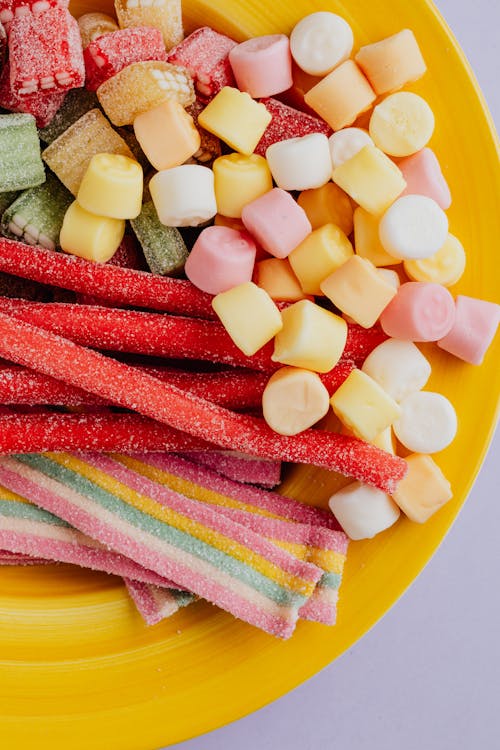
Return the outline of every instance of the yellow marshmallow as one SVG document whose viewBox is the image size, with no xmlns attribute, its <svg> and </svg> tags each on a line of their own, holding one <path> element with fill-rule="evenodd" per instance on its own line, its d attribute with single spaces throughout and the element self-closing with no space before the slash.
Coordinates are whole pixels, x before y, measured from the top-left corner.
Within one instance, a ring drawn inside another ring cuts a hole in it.
<svg viewBox="0 0 500 750">
<path fill-rule="evenodd" d="M 451 286 L 457 282 L 461 277 L 465 269 L 466 259 L 464 248 L 458 239 L 453 234 L 449 234 L 443 246 L 433 255 L 425 259 L 406 261 L 404 263 L 404 269 L 409 278 L 414 281 L 437 283 L 447 287 Z"/>
<path fill-rule="evenodd" d="M 282 321 L 280 312 L 268 294 L 252 282 L 246 282 L 215 296 L 212 302 L 213 308 L 233 341 L 245 355 L 250 356 L 254 354 L 278 333 L 282 327 Z"/>
<path fill-rule="evenodd" d="M 330 402 L 335 413 L 341 421 L 345 425 L 358 437 L 367 441 L 372 442 L 388 427 L 397 419 L 400 413 L 400 409 L 398 405 L 375 381 L 360 370 L 355 369 L 331 397 Z"/>
<path fill-rule="evenodd" d="M 288 259 L 269 258 L 258 262 L 255 267 L 256 271 L 256 282 L 258 286 L 266 291 L 272 299 L 277 300 L 294 302 L 303 299 L 305 296 L 301 286 L 291 267 Z"/>
<path fill-rule="evenodd" d="M 111 259 L 121 242 L 125 231 L 125 220 L 95 215 L 82 208 L 75 200 L 69 207 L 66 212 L 60 234 L 60 246 L 66 252 L 95 262 L 104 263 Z"/>
<path fill-rule="evenodd" d="M 328 391 L 317 374 L 308 370 L 292 367 L 283 367 L 272 375 L 265 388 L 263 394 L 262 403 L 264 419 L 273 430 L 284 435 L 294 435 L 310 427 L 326 415 L 329 409 L 329 396 Z"/>
<path fill-rule="evenodd" d="M 149 161 L 155 169 L 162 170 L 181 165 L 199 150 L 201 141 L 200 134 L 194 123 L 193 119 L 179 102 L 172 100 L 168 100 L 136 117 L 133 124 L 135 136 Z"/>
<path fill-rule="evenodd" d="M 314 230 L 328 223 L 337 224 L 347 236 L 352 233 L 353 226 L 353 208 L 349 196 L 337 185 L 331 181 L 320 187 L 302 191 L 298 198 L 298 204 L 305 212 Z"/>
<path fill-rule="evenodd" d="M 273 185 L 271 173 L 265 158 L 255 154 L 247 155 L 234 153 L 220 157 L 214 161 L 213 166 L 215 185 L 215 190 L 218 212 L 223 215 L 232 218 L 240 218 L 244 206 L 272 189 Z"/>
<path fill-rule="evenodd" d="M 382 312 L 396 294 L 397 290 L 379 274 L 375 266 L 369 261 L 354 255 L 321 283 L 321 290 L 340 310 L 365 328 L 370 328 L 375 323 Z"/>
<path fill-rule="evenodd" d="M 92 158 L 82 179 L 77 196 L 77 200 L 81 207 L 94 214 L 119 219 L 133 219 L 139 215 L 142 205 L 143 181 L 142 167 L 134 160 L 122 155 L 102 153 L 96 155 Z"/>
<path fill-rule="evenodd" d="M 376 146 L 387 154 L 397 157 L 404 157 L 415 153 L 425 147 L 433 134 L 435 121 L 433 112 L 425 100 L 416 94 L 409 92 L 398 92 L 387 97 L 375 107 L 369 123 L 369 133 Z"/>
<path fill-rule="evenodd" d="M 353 60 L 347 60 L 336 68 L 305 94 L 304 99 L 307 105 L 320 115 L 334 130 L 339 130 L 352 124 L 360 114 L 370 108 L 376 98 L 375 93 L 359 67 Z"/>
<path fill-rule="evenodd" d="M 318 295 L 322 294 L 320 285 L 323 280 L 344 263 L 353 255 L 353 249 L 349 240 L 339 227 L 333 224 L 327 224 L 308 235 L 305 240 L 292 251 L 288 257 L 292 268 L 299 281 L 304 292 L 308 294 Z"/>
<path fill-rule="evenodd" d="M 214 97 L 198 116 L 198 122 L 201 127 L 220 138 L 236 151 L 248 155 L 252 153 L 272 118 L 265 105 L 255 101 L 246 93 L 235 88 L 226 86 Z"/>
<path fill-rule="evenodd" d="M 393 265 L 401 261 L 388 254 L 383 247 L 379 237 L 379 217 L 369 213 L 364 209 L 359 206 L 354 213 L 354 242 L 356 254 L 372 263 L 377 267 L 382 266 Z"/>
<path fill-rule="evenodd" d="M 377 95 L 385 94 L 399 89 L 408 83 L 419 79 L 426 71 L 426 65 L 413 32 L 408 28 L 378 42 L 361 47 L 354 58 L 363 71 Z"/>
<path fill-rule="evenodd" d="M 400 170 L 393 161 L 378 148 L 368 144 L 350 159 L 342 164 L 333 171 L 333 179 L 353 200 L 370 213 L 381 214 L 393 203 L 406 187 L 406 183 Z"/>
<path fill-rule="evenodd" d="M 303 300 L 296 303 L 282 311 L 283 329 L 276 335 L 273 361 L 318 372 L 327 372 L 332 369 L 339 360 L 345 347 L 347 336 L 347 324 L 343 319 L 308 300 Z"/>
<path fill-rule="evenodd" d="M 418 523 L 424 523 L 452 497 L 451 485 L 435 462 L 430 456 L 421 454 L 411 454 L 405 459 L 408 466 L 408 471 L 405 477 L 399 482 L 396 490 L 392 496 L 394 500 L 409 519 Z"/>
</svg>

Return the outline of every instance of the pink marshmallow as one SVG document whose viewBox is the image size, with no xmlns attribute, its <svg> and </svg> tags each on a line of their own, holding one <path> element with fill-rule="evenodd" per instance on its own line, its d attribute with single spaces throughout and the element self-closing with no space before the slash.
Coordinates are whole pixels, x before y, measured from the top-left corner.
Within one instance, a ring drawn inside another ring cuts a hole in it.
<svg viewBox="0 0 500 750">
<path fill-rule="evenodd" d="M 247 233 L 224 226 L 211 226 L 203 230 L 198 237 L 185 264 L 185 272 L 188 278 L 195 286 L 204 291 L 214 295 L 251 280 L 256 256 L 256 246 L 252 239 Z"/>
<path fill-rule="evenodd" d="M 312 230 L 311 224 L 304 210 L 300 207 L 289 193 L 279 188 L 275 188 L 245 206 L 242 212 L 242 220 L 245 227 L 252 235 L 260 246 L 269 253 L 278 258 L 284 258 L 305 239 Z"/>
<path fill-rule="evenodd" d="M 277 34 L 253 38 L 237 45 L 229 52 L 229 60 L 239 89 L 250 94 L 254 98 L 269 97 L 287 90 L 293 85 L 292 74 L 292 61 L 288 36 Z"/>
<path fill-rule="evenodd" d="M 500 305 L 470 297 L 459 295 L 456 300 L 455 306 L 456 310 L 455 320 L 450 332 L 437 342 L 440 348 L 472 364 L 481 365 L 485 354 L 493 339 L 500 321 Z"/>
<path fill-rule="evenodd" d="M 398 165 L 408 186 L 400 196 L 414 194 L 423 195 L 433 199 L 443 210 L 447 210 L 452 202 L 450 190 L 441 170 L 439 162 L 433 151 L 429 148 L 424 148 L 416 153 L 399 161 Z"/>
<path fill-rule="evenodd" d="M 436 341 L 444 337 L 450 330 L 455 320 L 455 307 L 453 298 L 448 290 L 440 284 L 421 282 L 407 282 L 400 286 L 396 295 L 382 313 L 380 322 L 385 333 L 393 338 L 418 342 Z"/>
</svg>

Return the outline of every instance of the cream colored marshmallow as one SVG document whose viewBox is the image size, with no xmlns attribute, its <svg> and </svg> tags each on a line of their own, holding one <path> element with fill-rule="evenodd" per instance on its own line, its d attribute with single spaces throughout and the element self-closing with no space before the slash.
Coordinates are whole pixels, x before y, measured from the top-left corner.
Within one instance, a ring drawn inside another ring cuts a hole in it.
<svg viewBox="0 0 500 750">
<path fill-rule="evenodd" d="M 415 344 L 409 341 L 394 339 L 388 339 L 375 348 L 364 361 L 361 369 L 381 386 L 395 401 L 400 402 L 411 394 L 420 390 L 425 386 L 431 374 L 431 365 Z"/>
<path fill-rule="evenodd" d="M 399 92 L 389 96 L 374 108 L 369 125 L 369 133 L 375 145 L 387 154 L 397 157 L 404 157 L 416 153 L 426 146 L 433 134 L 435 122 L 434 115 L 430 107 L 424 99 L 418 95 L 411 92 Z"/>
<path fill-rule="evenodd" d="M 430 454 L 443 450 L 452 442 L 456 435 L 457 429 L 457 416 L 454 408 L 448 399 L 440 393 L 424 391 L 418 391 L 408 395 L 400 403 L 401 413 L 393 425 L 395 434 L 399 441 L 409 450 L 414 452 Z"/>
<path fill-rule="evenodd" d="M 159 172 L 153 176 L 149 183 L 149 188 L 160 222 L 167 226 L 197 226 L 214 217 L 217 212 L 217 208 L 214 187 L 214 176 L 212 170 L 206 167 L 197 165 L 181 165 L 181 166 Z"/>
<path fill-rule="evenodd" d="M 448 235 L 448 219 L 445 213 L 433 199 L 421 195 L 408 195 L 397 199 L 388 209 L 382 217 L 379 224 L 379 237 L 382 245 L 386 252 L 397 259 L 410 260 L 417 260 L 430 257 L 437 253 L 444 244 Z"/>
<path fill-rule="evenodd" d="M 333 170 L 351 158 L 367 145 L 374 145 L 368 131 L 361 128 L 352 127 L 339 130 L 329 137 L 329 144 Z"/>
<path fill-rule="evenodd" d="M 331 496 L 329 503 L 330 509 L 345 532 L 353 540 L 358 540 L 371 538 L 393 525 L 400 516 L 400 510 L 394 501 L 386 494 L 378 489 L 357 481 L 348 485 Z"/>
<path fill-rule="evenodd" d="M 405 459 L 408 466 L 408 471 L 406 475 L 398 484 L 397 488 L 392 497 L 406 516 L 411 520 L 418 523 L 424 523 L 448 501 L 452 498 L 451 486 L 441 470 L 429 455 L 413 454 Z"/>
<path fill-rule="evenodd" d="M 331 176 L 331 160 L 327 137 L 320 133 L 313 133 L 304 136 L 280 141 L 269 146 L 266 151 L 266 158 L 273 177 L 279 188 L 286 190 L 304 190 L 318 188 L 327 183 Z"/>
<path fill-rule="evenodd" d="M 295 435 L 312 426 L 327 414 L 330 406 L 328 391 L 317 374 L 308 370 L 291 367 L 283 367 L 271 376 L 263 392 L 262 405 L 264 419 L 273 430 L 284 435 Z"/>
<path fill-rule="evenodd" d="M 351 53 L 354 41 L 352 29 L 342 17 L 336 14 L 324 11 L 310 14 L 299 21 L 294 28 L 290 36 L 291 53 L 298 66 L 307 73 L 314 76 L 324 76 L 342 62 L 348 59 Z"/>
</svg>

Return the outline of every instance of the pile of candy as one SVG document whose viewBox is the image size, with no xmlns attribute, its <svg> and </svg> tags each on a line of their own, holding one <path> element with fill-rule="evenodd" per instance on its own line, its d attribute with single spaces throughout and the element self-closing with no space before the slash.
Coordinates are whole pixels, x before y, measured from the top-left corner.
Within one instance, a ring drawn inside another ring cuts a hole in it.
<svg viewBox="0 0 500 750">
<path fill-rule="evenodd" d="M 63 0 L 28 5 L 20 0 L 5 0 L 0 9 L 7 49 L 0 80 L 0 184 L 0 470 L 0 564 L 68 562 L 122 576 L 144 620 L 152 625 L 197 599 L 205 599 L 274 635 L 290 637 L 299 618 L 333 625 L 348 539 L 367 539 L 395 524 L 401 512 L 421 524 L 451 498 L 451 487 L 431 455 L 451 444 L 458 426 L 454 407 L 443 395 L 424 390 L 432 368 L 415 343 L 430 342 L 471 364 L 480 364 L 499 324 L 499 305 L 449 292 L 465 270 L 465 253 L 458 239 L 448 232 L 449 189 L 429 143 L 436 123 L 425 99 L 401 88 L 425 74 L 426 65 L 410 29 L 361 48 L 352 58 L 353 34 L 345 20 L 331 12 L 312 13 L 297 24 L 289 37 L 279 33 L 239 43 L 205 26 L 184 38 L 180 0 L 151 4 L 116 1 L 117 21 L 99 12 L 73 19 Z M 353 481 L 330 498 L 331 513 L 277 494 L 282 460 L 312 465 L 349 476 Z M 316 427 L 332 408 L 337 427 Z"/>
</svg>

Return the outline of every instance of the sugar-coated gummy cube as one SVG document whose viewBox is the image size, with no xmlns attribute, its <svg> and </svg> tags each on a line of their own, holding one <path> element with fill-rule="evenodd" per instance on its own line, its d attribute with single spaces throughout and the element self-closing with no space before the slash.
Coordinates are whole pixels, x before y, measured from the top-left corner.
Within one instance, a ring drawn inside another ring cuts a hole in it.
<svg viewBox="0 0 500 750">
<path fill-rule="evenodd" d="M 137 218 L 131 220 L 131 226 L 140 243 L 147 263 L 152 273 L 162 275 L 176 276 L 182 272 L 188 255 L 186 244 L 177 228 L 164 226 L 159 220 L 154 205 L 151 201 L 143 204 L 141 212 Z"/>
<path fill-rule="evenodd" d="M 270 146 L 265 153 L 272 175 L 278 187 L 287 190 L 304 190 L 318 188 L 330 181 L 331 173 L 331 163 L 327 136 L 320 133 L 313 133 L 308 135 L 295 138 L 285 139 Z"/>
<path fill-rule="evenodd" d="M 340 310 L 366 329 L 373 326 L 385 308 L 396 295 L 396 291 L 392 285 L 379 276 L 374 265 L 369 261 L 354 255 L 321 282 L 321 290 Z"/>
<path fill-rule="evenodd" d="M 318 374 L 304 369 L 292 367 L 283 367 L 271 376 L 265 387 L 262 397 L 263 416 L 267 423 L 274 431 L 284 435 L 295 435 L 312 426 L 326 415 L 329 410 L 329 393 Z"/>
<path fill-rule="evenodd" d="M 207 26 L 197 29 L 180 42 L 169 52 L 168 61 L 176 65 L 181 65 L 187 68 L 192 75 L 197 93 L 206 100 L 212 98 L 225 86 L 234 86 L 234 77 L 228 57 L 229 51 L 237 45 L 237 42 Z"/>
<path fill-rule="evenodd" d="M 353 200 L 370 213 L 381 214 L 395 201 L 405 188 L 406 184 L 398 167 L 391 159 L 375 146 L 367 145 L 350 159 L 333 170 L 333 181 L 341 187 Z"/>
<path fill-rule="evenodd" d="M 384 391 L 380 385 L 362 371 L 355 368 L 344 382 L 331 397 L 330 402 L 335 413 L 343 424 L 347 426 L 357 437 L 369 441 L 374 440 L 380 433 L 394 422 L 400 416 L 400 409 L 397 403 Z"/>
<path fill-rule="evenodd" d="M 7 192 L 0 192 L 0 213 L 4 214 L 3 213 L 15 200 L 20 193 L 17 191 L 9 191 Z"/>
<path fill-rule="evenodd" d="M 392 493 L 392 497 L 406 516 L 411 520 L 418 523 L 424 523 L 447 502 L 453 497 L 450 484 L 439 467 L 429 455 L 413 454 L 405 458 L 408 468 L 406 476 L 399 481 L 396 490 Z"/>
<path fill-rule="evenodd" d="M 452 201 L 449 187 L 443 174 L 438 160 L 432 149 L 426 147 L 415 153 L 398 161 L 398 165 L 407 184 L 406 188 L 402 195 L 414 194 L 423 195 L 433 199 L 445 212 L 450 206 Z"/>
<path fill-rule="evenodd" d="M 140 214 L 142 203 L 143 181 L 142 168 L 135 160 L 123 155 L 117 154 L 100 153 L 92 157 L 80 184 L 77 196 L 78 204 L 87 211 L 99 215 L 119 219 L 132 219 Z"/>
<path fill-rule="evenodd" d="M 228 227 L 214 226 L 206 228 L 200 233 L 191 250 L 185 266 L 185 273 L 189 280 L 198 288 L 211 294 L 218 294 L 251 280 L 255 261 L 256 249 L 254 242 L 248 233 L 239 231 Z"/>
<path fill-rule="evenodd" d="M 39 129 L 39 134 L 40 140 L 47 144 L 51 143 L 57 138 L 81 117 L 89 111 L 98 107 L 98 101 L 94 92 L 90 92 L 83 88 L 78 89 L 73 89 L 67 92 L 61 105 L 49 124 L 44 127 Z"/>
<path fill-rule="evenodd" d="M 294 302 L 304 298 L 305 295 L 299 282 L 291 267 L 290 263 L 288 259 L 268 258 L 257 263 L 255 269 L 255 280 L 258 286 L 262 288 L 275 300 Z"/>
<path fill-rule="evenodd" d="M 216 295 L 212 302 L 212 306 L 234 343 L 242 350 L 245 355 L 250 356 L 254 354 L 280 331 L 282 327 L 281 313 L 267 293 L 251 282 L 246 282 L 229 290 Z"/>
<path fill-rule="evenodd" d="M 359 205 L 354 212 L 354 242 L 356 254 L 372 263 L 377 267 L 381 266 L 394 265 L 402 261 L 390 255 L 384 248 L 380 240 L 379 233 L 379 229 L 380 217 L 370 213 Z"/>
<path fill-rule="evenodd" d="M 263 157 L 255 154 L 248 155 L 233 153 L 219 157 L 214 161 L 213 166 L 218 213 L 231 218 L 240 218 L 244 206 L 271 190 L 273 186 L 272 176 L 267 161 Z"/>
<path fill-rule="evenodd" d="M 313 133 L 322 133 L 328 136 L 332 133 L 330 126 L 322 120 L 292 107 L 274 98 L 262 98 L 261 102 L 271 115 L 271 120 L 255 149 L 255 153 L 265 156 L 267 148 L 273 144 L 288 138 L 301 137 Z"/>
<path fill-rule="evenodd" d="M 298 205 L 303 208 L 314 230 L 326 224 L 332 223 L 340 227 L 346 235 L 350 235 L 353 229 L 353 206 L 350 198 L 339 186 L 332 182 L 328 182 L 319 188 L 302 191 L 298 198 Z"/>
<path fill-rule="evenodd" d="M 360 69 L 353 60 L 347 60 L 336 68 L 305 94 L 304 101 L 317 113 L 335 130 L 351 125 L 359 115 L 370 108 L 376 98 L 375 93 Z"/>
<path fill-rule="evenodd" d="M 60 234 L 60 246 L 66 252 L 95 262 L 106 263 L 112 257 L 118 248 L 124 236 L 125 226 L 124 220 L 98 216 L 87 211 L 75 201 L 69 206 L 66 212 Z"/>
<path fill-rule="evenodd" d="M 462 295 L 458 295 L 455 302 L 455 315 L 453 324 L 447 334 L 438 341 L 438 347 L 472 364 L 480 365 L 495 335 L 500 319 L 500 305 L 486 301 Z"/>
<path fill-rule="evenodd" d="M 106 114 L 114 125 L 120 126 L 132 124 L 137 116 L 157 106 L 163 102 L 169 100 L 178 101 L 183 107 L 191 104 L 195 98 L 192 80 L 187 69 L 161 61 L 149 61 L 131 64 L 100 85 L 97 91 L 97 97 Z"/>
<path fill-rule="evenodd" d="M 83 15 L 78 18 L 78 26 L 79 26 L 83 50 L 94 40 L 101 36 L 118 30 L 118 25 L 112 17 L 104 13 L 98 12 L 91 12 Z"/>
<path fill-rule="evenodd" d="M 289 193 L 279 188 L 273 189 L 246 205 L 242 211 L 242 220 L 246 228 L 262 248 L 276 257 L 281 258 L 287 257 L 294 248 L 304 240 L 311 230 L 311 226 L 303 209 L 297 204 Z"/>
<path fill-rule="evenodd" d="M 10 66 L 8 62 L 2 68 L 0 76 L 0 107 L 11 112 L 20 112 L 30 114 L 34 116 L 36 120 L 37 127 L 45 127 L 52 121 L 63 102 L 65 97 L 65 91 L 37 92 L 33 94 L 20 96 L 12 88 L 10 82 Z"/>
<path fill-rule="evenodd" d="M 168 170 L 163 170 L 154 175 L 149 184 L 150 193 L 161 223 L 167 226 L 197 226 L 214 217 L 217 211 L 214 187 L 214 178 L 212 170 L 206 167 L 197 165 L 182 165 Z"/>
<path fill-rule="evenodd" d="M 0 192 L 19 190 L 37 186 L 45 181 L 45 173 L 40 154 L 40 146 L 38 138 L 35 119 L 32 115 L 19 113 L 0 115 Z"/>
<path fill-rule="evenodd" d="M 342 355 L 347 339 L 347 324 L 343 319 L 308 300 L 301 300 L 282 311 L 283 329 L 276 335 L 274 352 L 272 357 L 273 361 L 288 365 L 324 373 L 332 369 L 337 363 Z"/>
<path fill-rule="evenodd" d="M 254 98 L 270 97 L 285 91 L 293 85 L 292 72 L 292 62 L 289 38 L 283 34 L 274 34 L 265 36 L 254 37 L 235 46 L 229 53 L 229 60 L 239 89 L 248 93 Z"/>
<path fill-rule="evenodd" d="M 115 10 L 120 28 L 144 26 L 159 28 L 162 34 L 166 49 L 169 50 L 183 39 L 183 30 L 181 0 L 155 0 L 154 4 L 145 0 L 115 0 Z"/>
<path fill-rule="evenodd" d="M 168 100 L 149 110 L 138 115 L 134 121 L 134 132 L 141 147 L 148 159 L 155 169 L 162 170 L 181 165 L 198 151 L 201 141 L 199 132 L 194 124 L 193 119 L 178 101 Z"/>
<path fill-rule="evenodd" d="M 48 146 L 43 152 L 42 156 L 44 160 L 65 186 L 76 196 L 82 179 L 93 156 L 100 153 L 114 153 L 132 157 L 132 153 L 126 143 L 111 126 L 99 109 L 93 109 L 84 114 Z"/>
<path fill-rule="evenodd" d="M 354 58 L 365 74 L 377 95 L 385 94 L 399 89 L 405 85 L 418 79 L 426 72 L 426 65 L 415 37 L 412 31 L 407 28 L 397 33 L 380 41 L 361 47 Z"/>
<path fill-rule="evenodd" d="M 313 231 L 301 244 L 296 247 L 288 257 L 292 268 L 298 279 L 304 292 L 313 295 L 321 295 L 322 291 L 320 286 L 321 282 L 350 258 L 353 254 L 353 248 L 348 238 L 340 228 L 333 224 L 327 224 L 322 227 Z"/>
<path fill-rule="evenodd" d="M 332 495 L 329 501 L 330 509 L 345 532 L 353 540 L 358 540 L 371 538 L 390 527 L 397 521 L 400 515 L 400 510 L 394 501 L 385 493 L 380 490 L 357 481 L 346 486 Z"/>
<path fill-rule="evenodd" d="M 199 114 L 198 121 L 202 127 L 220 138 L 236 151 L 246 154 L 251 154 L 262 136 L 271 119 L 271 115 L 263 104 L 256 102 L 246 93 L 232 87 L 225 86 L 210 102 L 204 110 Z"/>
<path fill-rule="evenodd" d="M 434 254 L 429 257 L 415 260 L 408 260 L 404 262 L 404 269 L 408 277 L 413 281 L 432 282 L 441 284 L 447 287 L 452 286 L 460 279 L 464 272 L 466 263 L 466 255 L 462 244 L 454 235 L 449 234 L 441 248 Z"/>
<path fill-rule="evenodd" d="M 428 360 L 412 342 L 395 339 L 388 339 L 375 348 L 366 358 L 361 369 L 381 386 L 388 395 L 398 402 L 424 387 L 431 374 L 431 366 Z"/>
<path fill-rule="evenodd" d="M 383 99 L 374 109 L 369 124 L 369 133 L 376 146 L 389 155 L 396 157 L 405 157 L 417 152 L 425 147 L 433 134 L 435 122 L 434 114 L 426 101 L 415 93 L 403 91 L 392 94 Z"/>
</svg>

